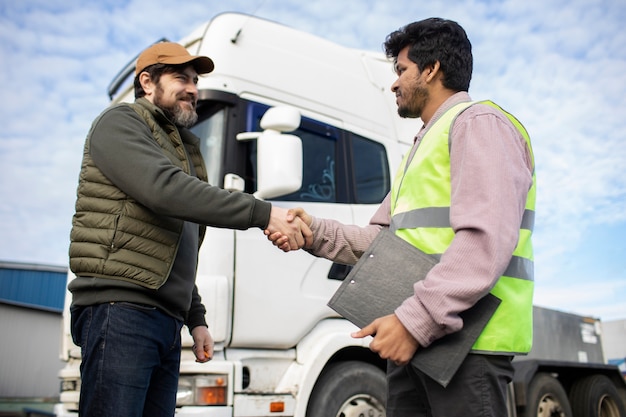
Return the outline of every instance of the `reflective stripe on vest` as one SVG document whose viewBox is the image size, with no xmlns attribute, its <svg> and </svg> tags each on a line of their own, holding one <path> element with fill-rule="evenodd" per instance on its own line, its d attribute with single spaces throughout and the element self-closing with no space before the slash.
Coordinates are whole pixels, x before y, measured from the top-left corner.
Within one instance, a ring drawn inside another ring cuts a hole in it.
<svg viewBox="0 0 626 417">
<path fill-rule="evenodd" d="M 455 105 L 430 126 L 409 162 L 409 151 L 405 156 L 396 175 L 392 189 L 391 202 L 392 221 L 390 227 L 397 235 L 423 251 L 437 257 L 441 256 L 453 241 L 454 233 L 450 224 L 450 209 L 451 197 L 449 133 L 456 117 L 476 102 L 466 102 Z M 536 187 L 535 173 L 533 171 L 533 183 L 528 193 L 518 241 L 511 260 L 505 272 L 498 280 L 491 292 L 503 301 L 473 347 L 474 351 L 501 353 L 528 353 L 532 342 L 532 299 L 534 287 L 533 264 L 533 253 L 531 239 L 534 222 Z M 528 134 L 519 121 L 492 102 L 481 102 L 495 108 L 504 113 L 525 139 L 532 158 L 532 150 Z"/>
</svg>

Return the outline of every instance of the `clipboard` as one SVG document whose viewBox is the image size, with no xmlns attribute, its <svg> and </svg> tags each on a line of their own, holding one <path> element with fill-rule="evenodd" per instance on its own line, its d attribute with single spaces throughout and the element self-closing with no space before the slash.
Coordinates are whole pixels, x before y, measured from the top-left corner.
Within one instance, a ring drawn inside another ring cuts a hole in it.
<svg viewBox="0 0 626 417">
<path fill-rule="evenodd" d="M 328 306 L 360 328 L 364 327 L 377 318 L 393 313 L 402 302 L 413 294 L 413 285 L 418 281 L 424 279 L 432 267 L 439 261 L 435 258 L 423 252 L 385 228 L 379 233 L 370 246 L 364 253 L 329 301 Z M 480 334 L 496 310 L 501 300 L 492 294 L 487 294 L 472 307 L 460 314 L 464 324 L 462 330 L 439 339 L 426 348 L 419 348 L 410 364 L 446 388 Z"/>
</svg>

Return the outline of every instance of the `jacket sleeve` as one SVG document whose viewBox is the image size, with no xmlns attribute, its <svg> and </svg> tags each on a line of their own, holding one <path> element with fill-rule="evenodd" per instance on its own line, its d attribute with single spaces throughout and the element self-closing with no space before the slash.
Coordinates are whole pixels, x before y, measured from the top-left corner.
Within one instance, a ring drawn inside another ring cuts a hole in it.
<svg viewBox="0 0 626 417">
<path fill-rule="evenodd" d="M 153 138 L 149 128 L 136 112 L 125 106 L 118 106 L 107 111 L 96 121 L 92 130 L 89 151 L 94 162 L 103 174 L 118 188 L 129 196 L 156 213 L 208 226 L 241 229 L 253 227 L 265 228 L 269 221 L 271 204 L 257 199 L 253 195 L 237 192 L 230 192 L 202 181 L 196 177 L 186 173 L 170 161 Z"/>
<path fill-rule="evenodd" d="M 194 327 L 201 326 L 208 326 L 205 319 L 206 309 L 202 302 L 201 297 L 198 291 L 197 286 L 194 285 L 192 296 L 191 306 L 186 318 L 185 325 L 188 327 L 190 334 Z"/>
</svg>

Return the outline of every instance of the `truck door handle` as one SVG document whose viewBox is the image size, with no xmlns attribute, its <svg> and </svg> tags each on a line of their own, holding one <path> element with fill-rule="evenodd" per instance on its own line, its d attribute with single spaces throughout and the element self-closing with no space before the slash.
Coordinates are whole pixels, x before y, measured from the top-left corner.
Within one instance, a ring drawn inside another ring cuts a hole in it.
<svg viewBox="0 0 626 417">
<path fill-rule="evenodd" d="M 333 263 L 329 271 L 327 278 L 329 279 L 343 281 L 352 269 L 351 265 L 340 264 L 338 263 Z"/>
</svg>

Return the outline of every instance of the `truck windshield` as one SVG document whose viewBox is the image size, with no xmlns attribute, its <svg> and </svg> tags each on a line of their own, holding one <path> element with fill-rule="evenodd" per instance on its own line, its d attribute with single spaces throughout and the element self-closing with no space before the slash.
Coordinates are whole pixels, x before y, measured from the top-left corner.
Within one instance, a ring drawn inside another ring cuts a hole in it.
<svg viewBox="0 0 626 417">
<path fill-rule="evenodd" d="M 219 179 L 221 168 L 221 161 L 222 149 L 224 145 L 225 127 L 225 107 L 217 105 L 207 108 L 205 107 L 198 111 L 199 116 L 198 123 L 190 130 L 201 139 L 201 151 L 206 165 L 208 176 L 208 182 L 213 185 L 220 185 Z"/>
</svg>

